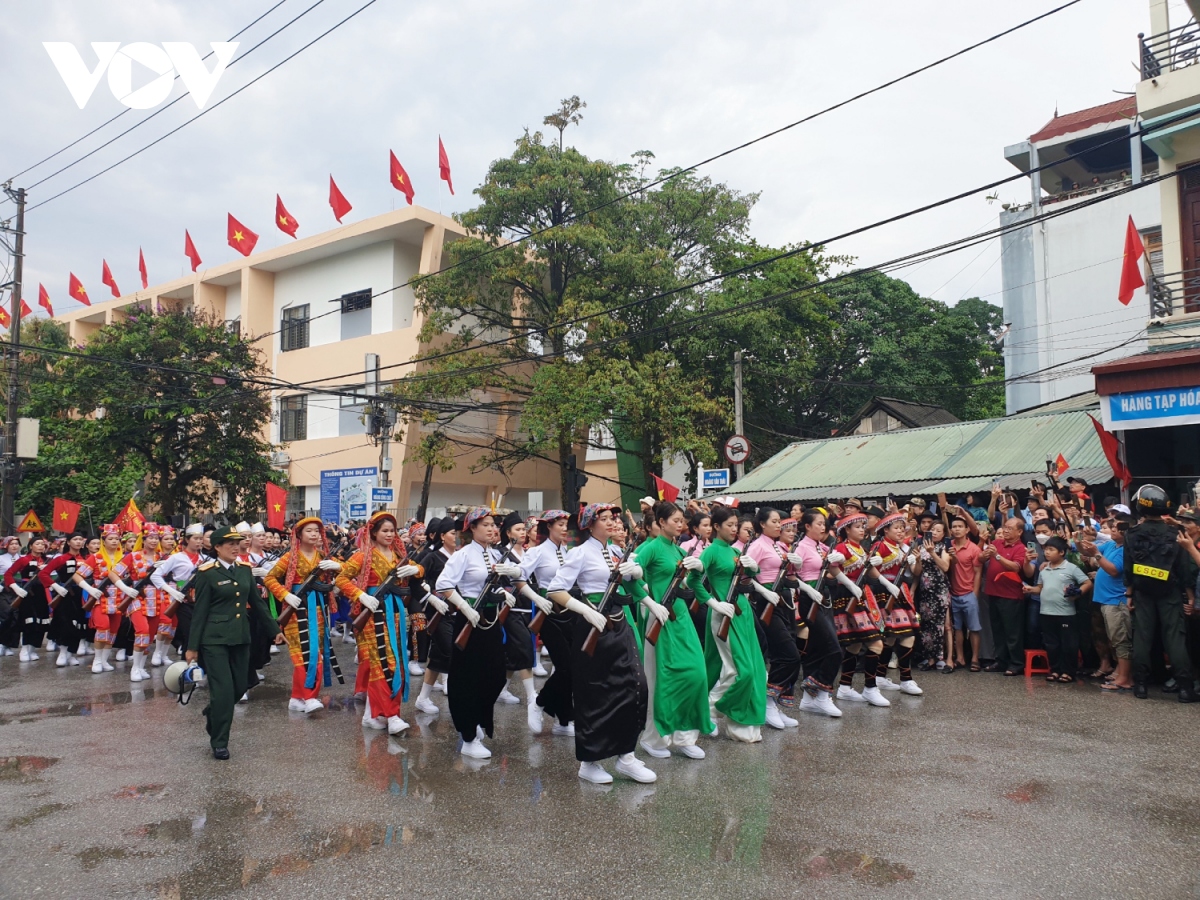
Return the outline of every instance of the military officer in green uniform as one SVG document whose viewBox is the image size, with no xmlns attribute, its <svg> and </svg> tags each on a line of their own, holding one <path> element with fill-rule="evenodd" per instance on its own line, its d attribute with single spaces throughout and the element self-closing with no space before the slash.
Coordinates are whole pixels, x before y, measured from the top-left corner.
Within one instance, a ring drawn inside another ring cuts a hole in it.
<svg viewBox="0 0 1200 900">
<path fill-rule="evenodd" d="M 224 760 L 230 757 L 227 745 L 236 702 L 246 692 L 251 643 L 250 616 L 255 615 L 265 633 L 274 637 L 275 644 L 282 643 L 284 638 L 257 590 L 250 565 L 237 561 L 237 551 L 242 537 L 236 530 L 225 528 L 213 532 L 211 543 L 218 558 L 199 566 L 195 580 L 195 601 L 186 657 L 189 662 L 198 660 L 208 679 L 210 698 L 204 712 L 214 758 Z"/>
</svg>

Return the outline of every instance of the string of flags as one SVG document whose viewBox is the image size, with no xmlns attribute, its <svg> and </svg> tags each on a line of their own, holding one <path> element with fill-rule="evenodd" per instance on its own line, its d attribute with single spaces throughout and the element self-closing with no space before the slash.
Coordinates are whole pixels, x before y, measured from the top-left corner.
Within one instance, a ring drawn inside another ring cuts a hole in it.
<svg viewBox="0 0 1200 900">
<path fill-rule="evenodd" d="M 228 212 L 227 217 L 227 243 L 245 257 L 253 252 L 260 236 Z M 413 205 L 415 189 L 407 172 L 393 151 L 389 151 L 389 182 L 394 189 L 403 194 L 408 205 Z M 275 225 L 281 231 L 294 239 L 298 237 L 299 221 L 286 209 L 281 196 L 276 194 Z M 331 173 L 329 181 L 329 204 L 337 223 L 342 224 L 343 218 L 354 208 L 339 189 Z M 440 180 L 445 181 L 451 194 L 454 194 L 449 157 L 439 134 L 438 141 L 438 167 Z M 68 288 L 71 299 L 85 306 L 91 305 L 86 287 L 74 273 L 70 271 Z M 196 272 L 203 262 L 189 231 L 185 229 L 184 254 L 190 262 L 192 273 Z M 102 260 L 101 284 L 109 288 L 113 297 L 118 298 L 122 295 L 107 260 Z M 138 268 L 142 290 L 149 288 L 148 270 L 142 248 L 138 249 Z M 39 284 L 39 305 L 45 309 L 50 317 L 54 316 L 50 295 L 44 285 Z M 0 304 L 0 327 L 11 328 L 11 316 L 8 309 Z M 26 301 L 21 299 L 21 319 L 33 313 Z"/>
</svg>

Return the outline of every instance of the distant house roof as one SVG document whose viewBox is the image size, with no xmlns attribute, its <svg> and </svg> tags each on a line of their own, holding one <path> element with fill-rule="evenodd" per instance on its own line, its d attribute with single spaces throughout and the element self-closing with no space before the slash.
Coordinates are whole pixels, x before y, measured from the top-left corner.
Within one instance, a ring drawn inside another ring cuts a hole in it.
<svg viewBox="0 0 1200 900">
<path fill-rule="evenodd" d="M 791 444 L 738 481 L 729 493 L 748 503 L 856 497 L 881 498 L 889 493 L 904 499 L 908 496 L 990 491 L 994 479 L 1005 489 L 1027 488 L 1031 480 L 1045 478 L 1046 461 L 1063 454 L 1070 467 L 1066 475 L 1081 475 L 1094 485 L 1114 477 L 1087 411 L 1077 410 L 964 422 L 870 434 L 856 434 Z"/>
<path fill-rule="evenodd" d="M 875 397 L 854 415 L 843 431 L 851 430 L 864 418 L 868 417 L 878 410 L 883 410 L 901 422 L 908 429 L 959 422 L 959 419 L 947 410 L 937 405 L 905 401 L 886 397 Z"/>
<path fill-rule="evenodd" d="M 1132 121 L 1137 115 L 1136 97 L 1131 96 L 1108 103 L 1071 113 L 1055 116 L 1042 129 L 1030 136 L 1030 142 L 1038 142 L 1075 132 L 1081 131 L 1099 124 L 1124 120 Z"/>
</svg>

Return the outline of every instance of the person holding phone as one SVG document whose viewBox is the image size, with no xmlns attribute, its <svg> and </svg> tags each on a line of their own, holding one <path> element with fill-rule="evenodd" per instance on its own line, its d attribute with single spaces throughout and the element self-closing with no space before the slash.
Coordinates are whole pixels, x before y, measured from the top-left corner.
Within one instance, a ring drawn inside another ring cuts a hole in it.
<svg viewBox="0 0 1200 900">
<path fill-rule="evenodd" d="M 995 541 L 982 553 L 985 569 L 984 589 L 989 599 L 989 612 L 995 657 L 994 662 L 985 670 L 996 672 L 1002 671 L 1006 676 L 1018 676 L 1024 673 L 1024 628 L 1026 600 L 1021 578 L 1034 578 L 1034 567 L 1027 548 L 1021 541 L 1025 523 L 1021 519 L 1013 517 L 1006 520 L 998 532 Z"/>
</svg>

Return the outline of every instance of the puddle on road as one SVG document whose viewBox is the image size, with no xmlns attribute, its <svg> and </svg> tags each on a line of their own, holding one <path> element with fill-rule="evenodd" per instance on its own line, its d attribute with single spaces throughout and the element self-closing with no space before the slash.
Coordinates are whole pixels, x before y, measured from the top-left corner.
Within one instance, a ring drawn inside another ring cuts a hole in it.
<svg viewBox="0 0 1200 900">
<path fill-rule="evenodd" d="M 874 886 L 884 886 L 913 879 L 915 875 L 914 871 L 901 864 L 882 859 L 860 851 L 829 848 L 802 848 L 800 854 L 804 874 L 811 878 L 822 879 L 840 875 L 849 875 L 857 881 Z"/>
<path fill-rule="evenodd" d="M 0 781 L 37 781 L 40 774 L 58 762 L 59 758 L 40 756 L 24 756 L 0 757 Z"/>
<path fill-rule="evenodd" d="M 167 789 L 165 784 L 147 784 L 145 785 L 139 785 L 123 787 L 114 792 L 112 796 L 116 799 L 137 799 L 148 796 L 155 797 L 161 797 L 167 793 Z"/>
<path fill-rule="evenodd" d="M 54 813 L 60 810 L 68 808 L 65 804 L 59 803 L 48 803 L 40 806 L 23 816 L 13 818 L 8 824 L 6 830 L 12 831 L 22 827 L 31 825 L 38 820 Z"/>
<path fill-rule="evenodd" d="M 29 723 L 48 718 L 78 716 L 88 716 L 110 712 L 135 702 L 154 699 L 156 692 L 152 687 L 133 691 L 119 691 L 86 700 L 81 700 L 46 706 L 15 713 L 0 715 L 0 725 Z"/>
<path fill-rule="evenodd" d="M 1002 795 L 1006 799 L 1018 803 L 1029 803 L 1043 798 L 1048 792 L 1048 786 L 1042 782 L 1032 780 L 1021 784 Z"/>
<path fill-rule="evenodd" d="M 147 824 L 125 832 L 131 837 L 147 838 L 179 842 L 190 840 L 195 831 L 203 829 L 205 823 L 203 817 L 194 820 L 188 817 L 179 817 L 162 822 Z"/>
</svg>

